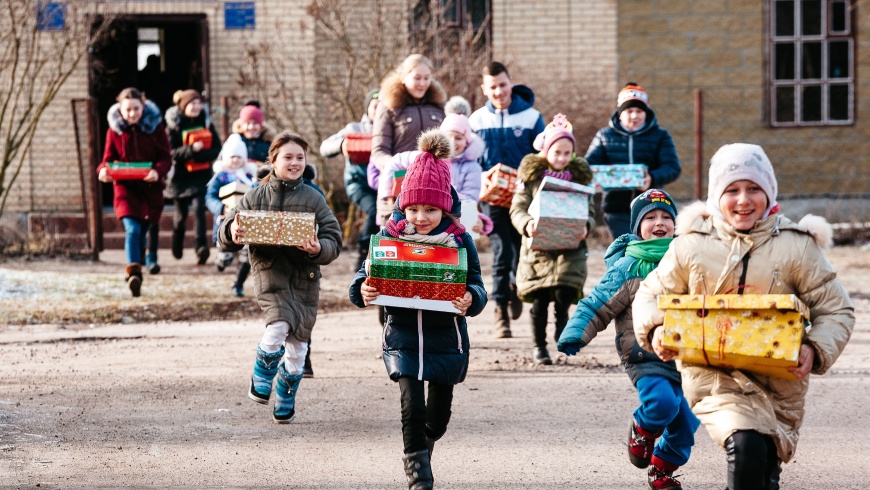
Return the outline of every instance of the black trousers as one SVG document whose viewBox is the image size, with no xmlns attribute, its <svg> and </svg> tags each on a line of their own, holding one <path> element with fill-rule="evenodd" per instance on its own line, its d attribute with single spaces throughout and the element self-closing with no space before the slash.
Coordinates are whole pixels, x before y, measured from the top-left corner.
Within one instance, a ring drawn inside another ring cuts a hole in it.
<svg viewBox="0 0 870 490">
<path fill-rule="evenodd" d="M 548 321 L 548 312 L 550 301 L 554 302 L 556 332 L 554 337 L 557 342 L 569 318 L 568 312 L 571 305 L 577 301 L 578 289 L 567 286 L 555 286 L 547 288 L 541 288 L 531 293 L 533 300 L 530 315 L 533 337 L 536 347 L 545 348 L 547 344 L 546 339 L 546 328 Z"/>
<path fill-rule="evenodd" d="M 514 283 L 518 264 L 522 237 L 512 224 L 510 218 L 509 208 L 494 206 L 483 202 L 482 207 L 484 211 L 493 221 L 493 231 L 489 236 L 493 257 L 492 271 L 493 279 L 493 289 L 488 297 L 493 301 L 502 306 L 506 305 L 511 298 L 510 284 Z"/>
<path fill-rule="evenodd" d="M 193 206 L 194 220 L 194 249 L 197 250 L 202 247 L 207 247 L 206 234 L 206 222 L 205 215 L 206 211 L 205 200 L 205 194 L 184 198 L 179 198 L 175 199 L 175 212 L 173 224 L 175 234 L 184 235 L 186 228 L 186 222 L 190 207 Z"/>
<path fill-rule="evenodd" d="M 778 457 L 775 443 L 771 437 L 754 431 L 737 431 L 726 440 L 726 452 L 728 463 L 728 490 L 779 490 L 781 463 Z"/>
<path fill-rule="evenodd" d="M 405 454 L 427 449 L 426 439 L 437 440 L 441 438 L 446 431 L 450 419 L 454 385 L 428 382 L 428 398 L 426 400 L 424 382 L 411 377 L 401 377 L 398 381 L 400 389 L 402 425 L 404 448 Z"/>
</svg>

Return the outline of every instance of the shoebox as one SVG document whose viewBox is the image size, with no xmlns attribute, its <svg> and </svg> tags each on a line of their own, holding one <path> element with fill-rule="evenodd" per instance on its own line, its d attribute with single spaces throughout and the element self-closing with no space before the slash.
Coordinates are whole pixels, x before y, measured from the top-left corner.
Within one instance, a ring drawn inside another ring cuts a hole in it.
<svg viewBox="0 0 870 490">
<path fill-rule="evenodd" d="M 594 188 L 551 177 L 546 175 L 542 181 L 539 188 L 528 209 L 529 214 L 535 219 L 538 232 L 537 236 L 528 238 L 528 245 L 531 250 L 572 250 L 578 248 L 582 237 L 586 232 L 589 210 L 589 201 L 594 192 Z"/>
<path fill-rule="evenodd" d="M 247 191 L 250 190 L 250 187 L 240 182 L 236 181 L 227 184 L 221 187 L 218 192 L 219 197 L 226 207 L 229 209 L 235 208 L 238 203 Z"/>
<path fill-rule="evenodd" d="M 363 133 L 353 133 L 345 135 L 345 147 L 349 160 L 354 164 L 360 164 L 364 165 L 369 163 L 372 146 L 372 135 Z"/>
<path fill-rule="evenodd" d="M 368 278 L 366 283 L 378 289 L 379 294 L 373 304 L 456 313 L 451 300 L 464 296 L 466 289 L 467 265 L 467 256 L 465 248 L 454 248 L 408 241 L 376 235 L 372 235 L 371 239 L 367 264 Z"/>
<path fill-rule="evenodd" d="M 242 210 L 235 215 L 238 225 L 245 228 L 244 237 L 240 243 L 249 244 L 292 246 L 299 246 L 308 238 L 316 234 L 315 217 L 314 213 L 249 210 Z"/>
<path fill-rule="evenodd" d="M 182 136 L 183 144 L 187 146 L 192 145 L 197 142 L 201 142 L 203 145 L 203 149 L 210 149 L 212 146 L 212 133 L 208 128 L 200 127 L 193 127 L 182 131 Z"/>
<path fill-rule="evenodd" d="M 481 189 L 480 200 L 495 206 L 504 207 L 510 207 L 517 184 L 517 171 L 511 167 L 504 164 L 498 164 L 482 174 L 482 185 Z"/>
<path fill-rule="evenodd" d="M 404 178 L 407 172 L 407 169 L 403 169 L 394 172 L 390 193 L 390 197 L 395 198 L 398 196 L 401 191 Z"/>
<path fill-rule="evenodd" d="M 795 295 L 747 294 L 724 294 L 720 295 L 663 295 L 658 298 L 658 308 L 665 312 L 663 346 L 680 352 L 678 358 L 687 363 L 707 365 L 730 369 L 739 369 L 780 378 L 795 379 L 785 368 L 797 366 L 799 352 L 805 328 L 809 323 L 809 309 Z"/>
<path fill-rule="evenodd" d="M 148 174 L 152 168 L 152 162 L 107 162 L 106 167 L 108 176 L 115 180 L 143 180 Z"/>
<path fill-rule="evenodd" d="M 600 185 L 604 190 L 621 189 L 635 189 L 643 186 L 643 181 L 646 169 L 646 165 L 640 164 L 615 164 L 613 165 L 590 165 L 593 175 L 593 185 Z"/>
</svg>

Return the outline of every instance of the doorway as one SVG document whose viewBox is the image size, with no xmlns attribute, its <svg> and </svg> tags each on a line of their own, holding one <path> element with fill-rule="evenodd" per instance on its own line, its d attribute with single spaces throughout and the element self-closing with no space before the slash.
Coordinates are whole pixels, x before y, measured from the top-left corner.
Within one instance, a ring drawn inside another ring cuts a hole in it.
<svg viewBox="0 0 870 490">
<path fill-rule="evenodd" d="M 192 88 L 207 96 L 209 89 L 208 50 L 208 27 L 206 14 L 188 15 L 133 15 L 115 19 L 107 35 L 98 43 L 94 44 L 89 55 L 89 94 L 96 102 L 97 118 L 94 152 L 98 159 L 102 158 L 108 124 L 106 115 L 115 102 L 115 96 L 126 87 L 137 87 L 164 112 L 173 105 L 172 97 L 175 90 Z M 103 206 L 111 206 L 113 194 L 112 184 L 101 184 Z M 101 19 L 94 20 L 94 26 L 100 25 Z"/>
</svg>

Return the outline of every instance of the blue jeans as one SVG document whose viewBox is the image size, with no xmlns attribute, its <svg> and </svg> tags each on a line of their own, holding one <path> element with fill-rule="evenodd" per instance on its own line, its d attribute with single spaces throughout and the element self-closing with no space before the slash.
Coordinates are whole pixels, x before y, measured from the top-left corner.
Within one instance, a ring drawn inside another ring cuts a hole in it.
<svg viewBox="0 0 870 490">
<path fill-rule="evenodd" d="M 604 213 L 604 221 L 611 235 L 614 240 L 620 236 L 625 234 L 630 233 L 630 214 L 616 213 Z"/>
<path fill-rule="evenodd" d="M 487 214 L 493 221 L 493 232 L 489 235 L 493 256 L 493 264 L 492 268 L 493 280 L 493 290 L 489 296 L 495 302 L 502 305 L 507 304 L 511 297 L 510 284 L 515 282 L 515 276 L 518 264 L 521 241 L 521 235 L 513 226 L 510 219 L 509 208 L 494 206 L 487 203 L 482 203 L 483 212 Z"/>
<path fill-rule="evenodd" d="M 142 254 L 145 248 L 146 238 L 146 233 L 149 223 L 130 217 L 123 217 L 122 221 L 125 231 L 125 251 L 126 259 L 128 264 L 141 264 Z"/>
<path fill-rule="evenodd" d="M 700 423 L 687 404 L 680 386 L 661 376 L 647 375 L 638 379 L 636 386 L 641 404 L 634 412 L 635 421 L 643 429 L 654 432 L 664 429 L 664 433 L 655 446 L 653 454 L 670 463 L 682 466 L 688 461 L 694 441 L 694 433 Z"/>
</svg>

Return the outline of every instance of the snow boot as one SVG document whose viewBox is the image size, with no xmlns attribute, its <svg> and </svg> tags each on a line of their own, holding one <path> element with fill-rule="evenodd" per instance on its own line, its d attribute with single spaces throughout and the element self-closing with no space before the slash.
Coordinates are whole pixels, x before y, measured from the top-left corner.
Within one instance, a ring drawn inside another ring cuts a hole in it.
<svg viewBox="0 0 870 490">
<path fill-rule="evenodd" d="M 173 257 L 180 260 L 183 256 L 185 230 L 183 227 L 179 228 L 174 228 L 173 231 L 171 243 L 171 250 Z"/>
<path fill-rule="evenodd" d="M 510 318 L 514 320 L 518 319 L 521 315 L 523 310 L 523 303 L 518 297 L 516 284 L 510 283 L 510 293 L 511 295 L 508 303 L 509 307 L 510 314 Z"/>
<path fill-rule="evenodd" d="M 651 460 L 651 464 L 648 471 L 648 485 L 651 490 L 682 490 L 681 484 L 673 474 L 679 467 L 656 456 L 652 456 Z"/>
<path fill-rule="evenodd" d="M 142 273 L 140 264 L 128 264 L 125 268 L 125 280 L 130 290 L 133 297 L 139 297 L 141 292 L 142 278 Z"/>
<path fill-rule="evenodd" d="M 262 404 L 267 404 L 271 394 L 273 381 L 278 371 L 278 367 L 285 352 L 284 346 L 281 346 L 279 351 L 272 353 L 267 353 L 258 346 L 257 351 L 253 374 L 249 390 L 248 397 L 255 402 Z"/>
<path fill-rule="evenodd" d="M 289 424 L 295 418 L 295 397 L 299 387 L 302 378 L 302 374 L 292 375 L 287 372 L 283 362 L 278 369 L 278 377 L 275 390 L 276 398 L 273 414 L 273 418 L 276 423 L 283 424 Z"/>
<path fill-rule="evenodd" d="M 494 337 L 498 339 L 504 339 L 512 337 L 510 326 L 510 318 L 507 304 L 496 303 L 495 310 L 495 324 Z"/>
<path fill-rule="evenodd" d="M 428 448 L 412 453 L 405 454 L 403 458 L 404 466 L 409 490 L 429 490 L 433 489 L 434 480 L 431 469 L 430 460 L 430 454 Z"/>
<path fill-rule="evenodd" d="M 649 466 L 655 444 L 657 438 L 662 435 L 663 431 L 652 432 L 642 428 L 632 419 L 630 427 L 628 447 L 628 454 L 630 462 L 635 466 L 642 469 Z"/>
</svg>

